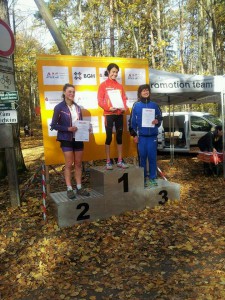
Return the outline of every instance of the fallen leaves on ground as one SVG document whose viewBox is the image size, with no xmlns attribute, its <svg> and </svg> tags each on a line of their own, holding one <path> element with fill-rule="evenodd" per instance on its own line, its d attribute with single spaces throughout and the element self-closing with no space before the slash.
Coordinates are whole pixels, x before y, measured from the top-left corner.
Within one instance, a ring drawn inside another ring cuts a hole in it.
<svg viewBox="0 0 225 300">
<path fill-rule="evenodd" d="M 6 179 L 0 182 L 1 187 L 0 198 L 1 202 L 0 237 L 0 298 L 10 300 L 25 300 L 41 299 L 68 300 L 129 299 L 134 300 L 145 299 L 178 300 L 188 299 L 193 300 L 205 300 L 225 299 L 225 211 L 224 182 L 222 177 L 204 177 L 202 170 L 202 164 L 192 155 L 180 155 L 175 158 L 174 163 L 170 164 L 169 155 L 159 155 L 159 165 L 169 180 L 179 183 L 181 187 L 181 201 L 169 201 L 166 205 L 140 211 L 130 211 L 118 216 L 113 216 L 109 219 L 76 225 L 72 227 L 60 229 L 50 210 L 46 211 L 48 222 L 44 223 L 41 209 L 42 201 L 42 194 L 41 183 L 36 180 L 25 193 L 21 207 L 15 208 L 10 207 Z M 62 166 L 56 166 L 57 171 L 51 178 L 51 184 L 56 190 L 64 189 L 64 183 L 62 179 Z M 40 158 L 43 154 L 36 151 L 37 158 L 33 157 L 33 166 L 29 155 L 30 171 L 24 175 L 23 181 L 27 180 L 41 163 Z M 84 177 L 87 187 L 89 183 L 88 177 Z M 39 150 L 42 145 L 38 144 Z"/>
</svg>

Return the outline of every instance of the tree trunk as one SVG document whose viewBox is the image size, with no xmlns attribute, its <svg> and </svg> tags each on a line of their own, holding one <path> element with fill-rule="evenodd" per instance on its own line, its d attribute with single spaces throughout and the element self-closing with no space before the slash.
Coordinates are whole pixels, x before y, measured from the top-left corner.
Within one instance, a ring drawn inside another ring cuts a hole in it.
<svg viewBox="0 0 225 300">
<path fill-rule="evenodd" d="M 180 31 L 179 29 L 180 34 L 179 38 L 180 44 L 179 42 L 180 46 L 180 51 L 179 49 L 180 53 L 180 60 L 181 64 L 180 69 L 181 73 L 184 73 L 184 22 L 183 13 L 184 15 L 183 6 L 183 1 L 181 1 L 181 3 L 179 2 L 180 21 L 179 28 L 180 26 Z"/>
<path fill-rule="evenodd" d="M 64 41 L 59 30 L 58 29 L 52 17 L 51 13 L 46 5 L 43 0 L 34 0 L 43 19 L 45 21 L 48 28 L 59 50 L 62 55 L 71 55 L 71 53 Z"/>
<path fill-rule="evenodd" d="M 212 74 L 217 74 L 217 62 L 216 60 L 217 56 L 216 51 L 217 53 L 217 28 L 216 24 L 215 11 L 214 6 L 211 0 L 207 0 L 207 7 L 209 22 L 208 36 L 209 44 L 208 58 L 209 60 L 211 69 L 209 69 L 209 72 Z"/>
<path fill-rule="evenodd" d="M 20 141 L 20 127 L 18 122 L 17 124 L 13 124 L 13 136 L 14 144 L 16 159 L 17 168 L 19 171 L 23 171 L 27 169 L 24 163 Z M 6 0 L 0 0 L 0 19 L 3 19 L 10 27 L 8 8 L 8 1 Z M 5 157 L 5 153 L 4 149 L 0 149 L 0 178 L 4 178 L 7 174 L 7 171 Z M 0 125 L 0 126 L 4 126 L 5 125 Z"/>
<path fill-rule="evenodd" d="M 162 39 L 161 22 L 161 16 L 160 5 L 160 1 L 158 0 L 156 2 L 156 10 L 157 22 L 157 26 L 156 31 L 157 29 L 157 35 L 159 47 L 159 64 L 160 68 L 162 68 L 164 64 L 164 59 L 165 61 L 162 45 Z"/>
<path fill-rule="evenodd" d="M 115 39 L 114 34 L 114 0 L 110 0 L 110 5 L 109 3 L 110 9 L 110 54 L 113 58 L 115 55 L 115 47 L 114 43 Z"/>
<path fill-rule="evenodd" d="M 202 0 L 199 1 L 198 12 L 198 63 L 198 67 L 197 69 L 199 74 L 203 74 L 203 49 L 204 33 L 203 35 L 205 21 L 203 15 L 203 4 Z"/>
</svg>

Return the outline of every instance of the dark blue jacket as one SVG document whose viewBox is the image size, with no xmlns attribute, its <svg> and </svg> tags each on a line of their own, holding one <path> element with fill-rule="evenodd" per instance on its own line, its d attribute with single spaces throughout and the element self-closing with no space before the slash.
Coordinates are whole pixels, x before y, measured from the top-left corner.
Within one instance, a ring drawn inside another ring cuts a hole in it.
<svg viewBox="0 0 225 300">
<path fill-rule="evenodd" d="M 131 120 L 131 128 L 132 128 L 134 132 L 133 136 L 137 135 L 140 136 L 157 136 L 158 134 L 158 127 L 160 127 L 162 114 L 160 109 L 158 105 L 154 102 L 153 102 L 148 99 L 144 99 L 144 98 L 139 101 L 135 103 L 134 104 L 132 109 Z M 153 127 L 142 127 L 142 111 L 144 108 L 153 109 L 155 109 L 155 119 L 158 119 L 158 124 Z"/>
<path fill-rule="evenodd" d="M 62 101 L 54 107 L 54 111 L 52 121 L 50 127 L 51 125 L 51 130 L 57 130 L 57 140 L 60 141 L 64 140 L 67 141 L 72 141 L 73 137 L 73 132 L 68 131 L 68 128 L 72 126 L 72 117 L 69 109 L 65 101 Z M 81 108 L 75 103 L 74 103 L 76 107 L 78 118 L 80 120 L 82 120 L 82 115 Z"/>
</svg>

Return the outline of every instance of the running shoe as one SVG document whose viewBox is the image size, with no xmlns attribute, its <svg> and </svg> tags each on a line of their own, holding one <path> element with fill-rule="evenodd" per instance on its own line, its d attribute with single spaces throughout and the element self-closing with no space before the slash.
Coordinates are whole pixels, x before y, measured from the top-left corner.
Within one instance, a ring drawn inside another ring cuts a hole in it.
<svg viewBox="0 0 225 300">
<path fill-rule="evenodd" d="M 155 179 L 150 179 L 149 182 L 151 186 L 158 186 L 158 184 Z"/>
<path fill-rule="evenodd" d="M 113 166 L 112 166 L 111 162 L 107 162 L 106 165 L 106 170 L 113 170 Z"/>
<path fill-rule="evenodd" d="M 149 183 L 149 181 L 150 180 L 146 179 L 144 181 L 144 187 L 147 188 Z"/>
<path fill-rule="evenodd" d="M 88 196 L 86 197 L 90 196 L 90 194 L 86 189 L 82 188 L 81 189 L 77 189 L 77 194 L 81 196 Z"/>
<path fill-rule="evenodd" d="M 67 196 L 69 199 L 73 199 L 77 197 L 76 196 L 73 190 L 67 190 Z"/>
<path fill-rule="evenodd" d="M 125 169 L 130 167 L 123 161 L 119 161 L 121 162 L 117 162 L 117 167 Z"/>
</svg>

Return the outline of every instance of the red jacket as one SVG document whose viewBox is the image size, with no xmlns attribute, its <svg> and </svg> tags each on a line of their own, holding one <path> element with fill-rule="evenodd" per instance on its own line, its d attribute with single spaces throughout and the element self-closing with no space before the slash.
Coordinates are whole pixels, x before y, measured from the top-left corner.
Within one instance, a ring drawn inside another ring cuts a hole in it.
<svg viewBox="0 0 225 300">
<path fill-rule="evenodd" d="M 122 85 L 115 80 L 107 79 L 107 80 L 101 83 L 98 90 L 98 104 L 104 111 L 104 115 L 118 115 L 123 114 L 123 111 L 119 109 L 118 109 L 114 111 L 110 111 L 110 107 L 112 107 L 112 105 L 108 95 L 107 90 L 120 90 L 121 95 L 124 105 L 125 111 L 127 108 L 126 101 L 127 99 Z"/>
</svg>

